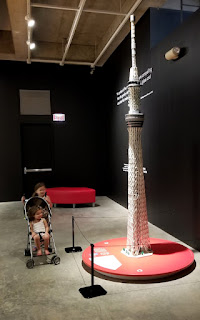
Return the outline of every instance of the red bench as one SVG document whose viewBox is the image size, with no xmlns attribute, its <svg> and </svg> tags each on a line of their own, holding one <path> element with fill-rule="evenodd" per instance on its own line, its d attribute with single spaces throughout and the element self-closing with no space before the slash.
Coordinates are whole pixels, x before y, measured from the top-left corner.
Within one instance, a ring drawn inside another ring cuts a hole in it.
<svg viewBox="0 0 200 320">
<path fill-rule="evenodd" d="M 96 193 L 95 189 L 88 188 L 84 187 L 55 187 L 53 188 L 47 188 L 47 193 L 51 199 L 52 203 L 55 204 L 72 204 L 74 209 L 76 204 L 92 203 L 93 206 L 95 206 L 95 199 Z"/>
</svg>

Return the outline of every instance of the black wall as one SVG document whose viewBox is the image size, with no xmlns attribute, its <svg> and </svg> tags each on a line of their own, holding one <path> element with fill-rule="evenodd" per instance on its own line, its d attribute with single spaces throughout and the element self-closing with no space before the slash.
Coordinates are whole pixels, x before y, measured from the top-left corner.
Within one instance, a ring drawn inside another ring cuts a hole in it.
<svg viewBox="0 0 200 320">
<path fill-rule="evenodd" d="M 141 95 L 153 89 L 153 93 L 141 101 L 141 110 L 145 116 L 142 139 L 144 164 L 148 171 L 145 177 L 149 221 L 173 235 L 200 250 L 200 205 L 199 201 L 200 185 L 200 140 L 199 127 L 200 111 L 199 107 L 200 103 L 199 91 L 200 75 L 199 63 L 200 49 L 199 33 L 200 23 L 200 11 L 196 12 L 152 49 L 149 31 L 152 21 L 152 10 L 149 10 L 136 25 L 137 59 L 140 75 L 151 67 L 153 68 L 152 79 L 142 87 Z M 130 64 L 130 34 L 107 63 L 104 69 L 105 77 L 109 77 L 113 85 L 111 90 L 112 100 L 107 114 L 108 118 L 110 161 L 110 197 L 121 204 L 127 206 L 127 173 L 122 172 L 123 162 L 127 163 L 127 143 L 128 137 L 124 117 L 129 110 L 126 102 L 119 106 L 116 105 L 116 93 L 126 85 L 128 80 Z M 181 50 L 180 58 L 175 61 L 167 61 L 163 55 L 174 46 L 179 46 Z"/>
<path fill-rule="evenodd" d="M 0 65 L 1 70 L 0 75 L 0 146 L 1 150 L 0 163 L 0 200 L 2 201 L 11 200 L 9 201 L 15 200 L 19 197 L 20 191 L 22 188 L 21 171 L 20 148 L 20 143 L 19 145 L 20 137 L 19 114 L 19 102 L 18 93 L 16 85 L 17 78 L 17 74 L 10 70 L 7 63 L 2 62 Z"/>
<path fill-rule="evenodd" d="M 200 111 L 199 106 L 200 100 L 199 93 L 200 73 L 199 65 L 200 45 L 198 32 L 200 25 L 200 11 L 197 11 L 169 36 L 155 48 L 151 51 L 151 62 L 154 70 L 152 81 L 152 85 L 155 91 L 146 110 L 147 114 L 153 113 L 155 115 L 151 122 L 151 127 L 150 131 L 152 148 L 147 161 L 155 164 L 152 172 L 147 179 L 149 211 L 149 215 L 152 222 L 190 244 L 200 250 L 200 224 L 199 199 L 200 187 L 199 183 L 200 175 L 200 169 L 199 165 L 200 155 L 200 140 L 199 127 Z M 164 59 L 164 53 L 174 46 L 181 47 L 181 54 L 179 59 L 175 61 L 168 61 Z"/>
<path fill-rule="evenodd" d="M 42 116 L 38 118 L 33 116 L 26 116 L 20 117 L 19 89 L 40 90 L 50 90 L 51 94 L 51 103 L 52 113 L 57 112 L 62 112 L 66 114 L 66 120 L 65 124 L 57 123 L 53 123 L 52 126 L 54 141 L 54 179 L 51 185 L 58 186 L 85 186 L 95 188 L 99 195 L 105 194 L 104 181 L 103 177 L 105 168 L 104 148 L 105 144 L 105 131 L 103 106 L 99 89 L 98 70 L 94 75 L 90 75 L 90 70 L 88 67 L 68 66 L 61 67 L 57 65 L 34 64 L 28 65 L 26 63 L 8 62 L 1 62 L 0 67 L 1 71 L 0 76 L 0 97 L 1 105 L 0 110 L 1 114 L 0 119 L 1 155 L 0 162 L 0 174 L 1 178 L 0 187 L 0 201 L 12 201 L 20 199 L 23 190 L 22 179 L 23 175 L 22 171 L 21 156 L 20 122 L 49 122 L 48 117 Z M 42 139 L 37 143 L 45 143 Z M 33 148 L 37 150 L 37 146 L 34 144 Z"/>
</svg>

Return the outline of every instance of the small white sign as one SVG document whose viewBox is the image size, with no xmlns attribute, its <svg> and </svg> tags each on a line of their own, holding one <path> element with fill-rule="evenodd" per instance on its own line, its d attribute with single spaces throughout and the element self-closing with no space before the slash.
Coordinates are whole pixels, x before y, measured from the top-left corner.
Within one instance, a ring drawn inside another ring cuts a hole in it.
<svg viewBox="0 0 200 320">
<path fill-rule="evenodd" d="M 64 122 L 65 120 L 65 114 L 60 113 L 57 113 L 53 114 L 53 121 L 57 121 Z"/>
<path fill-rule="evenodd" d="M 108 255 L 110 256 L 106 256 L 96 257 L 94 259 L 94 263 L 99 266 L 105 268 L 112 270 L 116 270 L 122 265 L 114 255 Z M 88 259 L 91 260 L 91 258 Z"/>
</svg>

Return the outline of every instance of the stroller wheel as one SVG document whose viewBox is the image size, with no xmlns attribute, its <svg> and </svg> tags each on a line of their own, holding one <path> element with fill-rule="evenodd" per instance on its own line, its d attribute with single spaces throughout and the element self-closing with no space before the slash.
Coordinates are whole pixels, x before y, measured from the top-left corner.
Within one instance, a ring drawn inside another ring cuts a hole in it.
<svg viewBox="0 0 200 320">
<path fill-rule="evenodd" d="M 51 260 L 51 262 L 55 264 L 56 265 L 60 264 L 60 257 L 56 256 L 53 256 Z"/>
<path fill-rule="evenodd" d="M 30 259 L 26 262 L 26 266 L 28 269 L 32 269 L 34 266 L 34 261 L 31 259 Z"/>
<path fill-rule="evenodd" d="M 30 256 L 31 254 L 30 253 L 30 249 L 25 249 L 24 252 L 25 257 L 26 256 Z"/>
</svg>

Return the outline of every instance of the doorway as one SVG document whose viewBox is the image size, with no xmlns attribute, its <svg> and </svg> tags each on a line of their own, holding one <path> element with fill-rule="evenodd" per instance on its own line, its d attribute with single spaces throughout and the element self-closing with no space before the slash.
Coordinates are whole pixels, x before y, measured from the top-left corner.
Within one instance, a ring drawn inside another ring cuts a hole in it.
<svg viewBox="0 0 200 320">
<path fill-rule="evenodd" d="M 44 182 L 47 187 L 52 186 L 53 180 L 54 167 L 53 136 L 53 132 L 51 124 L 31 123 L 22 123 L 21 126 L 22 165 L 23 177 L 23 192 L 28 199 L 31 196 L 33 192 L 34 185 L 39 182 Z"/>
</svg>

